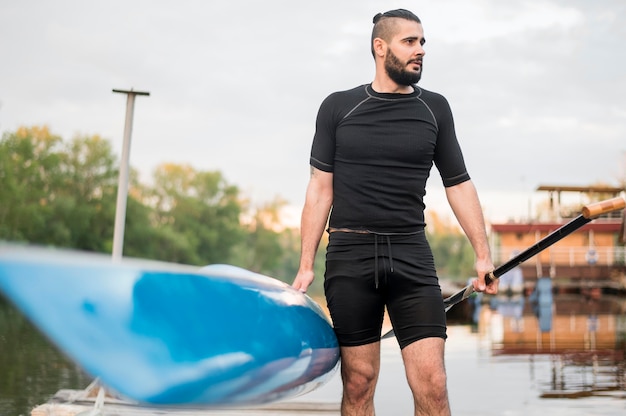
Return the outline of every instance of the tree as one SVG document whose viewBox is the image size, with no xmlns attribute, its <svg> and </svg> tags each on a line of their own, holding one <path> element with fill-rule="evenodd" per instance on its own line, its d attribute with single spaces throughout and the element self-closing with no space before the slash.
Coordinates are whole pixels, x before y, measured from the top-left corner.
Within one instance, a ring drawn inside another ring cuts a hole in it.
<svg viewBox="0 0 626 416">
<path fill-rule="evenodd" d="M 41 243 L 50 243 L 56 239 L 67 237 L 68 233 L 62 226 L 50 223 L 51 206 L 61 185 L 60 172 L 61 155 L 59 148 L 61 141 L 60 137 L 52 135 L 46 127 L 34 127 L 32 128 L 20 128 L 14 133 L 5 133 L 0 144 L 0 212 L 0 238 L 15 241 L 35 241 Z"/>
<path fill-rule="evenodd" d="M 22 241 L 44 245 L 52 245 L 92 251 L 105 251 L 111 239 L 117 174 L 114 157 L 109 143 L 98 136 L 78 137 L 66 145 L 59 136 L 52 135 L 47 127 L 21 128 L 12 134 L 5 134 L 0 144 L 0 197 L 3 203 L 0 207 L 0 238 L 13 241 Z"/>
<path fill-rule="evenodd" d="M 106 252 L 110 251 L 115 212 L 118 173 L 115 160 L 110 143 L 99 136 L 78 136 L 66 145 L 62 154 L 61 169 L 62 186 L 57 190 L 53 206 L 52 223 L 64 224 L 69 229 L 70 237 L 64 245 L 74 248 L 89 251 Z"/>
<path fill-rule="evenodd" d="M 438 275 L 443 278 L 448 278 L 465 281 L 469 277 L 475 274 L 474 268 L 475 256 L 471 245 L 466 237 L 457 226 L 444 222 L 433 210 L 426 213 L 429 217 L 428 222 L 431 226 L 427 227 L 427 235 L 433 254 Z"/>
<path fill-rule="evenodd" d="M 253 210 L 248 220 L 244 220 L 245 239 L 237 246 L 236 255 L 233 260 L 241 266 L 256 272 L 270 275 L 284 280 L 283 257 L 286 248 L 282 240 L 283 228 L 280 219 L 280 212 L 287 202 L 279 198 L 275 199 Z"/>
<path fill-rule="evenodd" d="M 243 210 L 243 203 L 237 187 L 227 183 L 220 172 L 197 171 L 188 165 L 163 164 L 154 172 L 154 187 L 150 199 L 154 206 L 154 224 L 165 229 L 168 241 L 175 243 L 175 247 L 181 248 L 186 246 L 189 250 L 183 258 L 179 257 L 177 261 L 200 265 L 229 262 L 233 249 L 244 237 L 243 231 L 240 226 L 240 216 Z"/>
</svg>

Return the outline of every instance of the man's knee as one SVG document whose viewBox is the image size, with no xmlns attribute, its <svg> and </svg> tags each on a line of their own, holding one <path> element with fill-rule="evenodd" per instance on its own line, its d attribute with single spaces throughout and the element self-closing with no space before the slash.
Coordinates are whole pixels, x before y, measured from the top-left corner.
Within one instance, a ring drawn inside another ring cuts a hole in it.
<svg viewBox="0 0 626 416">
<path fill-rule="evenodd" d="M 358 369 L 343 369 L 342 374 L 344 388 L 349 395 L 356 397 L 360 397 L 366 395 L 375 388 L 376 383 L 378 376 L 378 372 L 374 367 L 365 368 L 362 366 Z"/>
<path fill-rule="evenodd" d="M 371 400 L 373 399 L 375 389 L 378 377 L 378 368 L 374 366 L 370 366 L 362 364 L 355 368 L 342 368 L 342 376 L 344 391 L 344 395 L 350 402 L 359 402 Z"/>
<path fill-rule="evenodd" d="M 374 393 L 378 377 L 380 365 L 380 344 L 366 344 L 366 345 L 355 347 L 342 347 L 342 351 L 341 372 L 344 390 L 344 399 L 352 403 L 363 403 L 373 400 Z"/>
<path fill-rule="evenodd" d="M 431 386 L 434 390 L 445 390 L 447 383 L 447 376 L 444 368 L 440 368 L 442 369 L 437 369 L 431 373 L 427 385 Z"/>
</svg>

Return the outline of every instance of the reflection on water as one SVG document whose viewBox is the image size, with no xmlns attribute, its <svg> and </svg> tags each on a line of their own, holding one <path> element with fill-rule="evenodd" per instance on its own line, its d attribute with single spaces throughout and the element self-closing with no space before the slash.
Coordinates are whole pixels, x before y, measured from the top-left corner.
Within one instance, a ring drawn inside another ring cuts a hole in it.
<svg viewBox="0 0 626 416">
<path fill-rule="evenodd" d="M 47 401 L 49 397 L 61 389 L 84 388 L 89 384 L 90 380 L 79 368 L 68 360 L 55 348 L 10 304 L 0 295 L 0 415 L 9 416 L 30 415 L 31 409 L 37 405 Z"/>
<path fill-rule="evenodd" d="M 525 299 L 522 295 L 506 297 L 502 296 L 493 297 L 487 301 L 475 298 L 477 307 L 474 316 L 477 331 L 482 341 L 487 342 L 494 356 L 507 356 L 528 357 L 530 371 L 533 372 L 536 360 L 549 360 L 551 372 L 548 380 L 537 380 L 541 388 L 541 398 L 576 398 L 594 396 L 624 397 L 626 393 L 626 299 L 610 296 L 603 296 L 595 299 L 582 297 L 578 295 L 553 295 L 548 287 L 544 300 L 540 293 Z"/>
<path fill-rule="evenodd" d="M 481 300 L 475 314 L 476 325 L 450 325 L 446 349 L 446 363 L 448 374 L 448 388 L 454 416 L 555 416 L 626 415 L 626 361 L 624 355 L 626 347 L 626 299 L 606 296 L 596 299 L 567 295 L 555 295 L 549 307 L 522 297 L 499 297 Z M 92 381 L 53 347 L 9 304 L 0 297 L 0 416 L 28 416 L 34 406 L 44 403 L 60 389 L 84 389 Z M 382 342 L 381 374 L 376 394 L 377 415 L 388 416 L 412 414 L 412 399 L 406 383 L 399 349 L 394 338 Z M 326 386 L 293 401 L 335 402 L 341 399 L 341 384 L 338 371 Z"/>
</svg>

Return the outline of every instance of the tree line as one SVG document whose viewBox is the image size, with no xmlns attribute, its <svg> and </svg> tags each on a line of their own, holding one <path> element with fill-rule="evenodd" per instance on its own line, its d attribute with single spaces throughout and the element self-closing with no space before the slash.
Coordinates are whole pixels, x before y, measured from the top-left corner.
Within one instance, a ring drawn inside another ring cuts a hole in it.
<svg viewBox="0 0 626 416">
<path fill-rule="evenodd" d="M 297 272 L 300 244 L 299 230 L 281 227 L 280 213 L 286 202 L 278 198 L 260 207 L 253 207 L 237 186 L 229 183 L 219 171 L 198 170 L 188 165 L 166 163 L 155 168 L 149 185 L 139 182 L 137 172 L 131 169 L 124 238 L 124 256 L 195 265 L 222 263 L 232 264 L 290 282 Z M 48 127 L 19 127 L 15 132 L 4 133 L 0 142 L 0 240 L 74 249 L 111 254 L 118 182 L 118 161 L 109 142 L 97 135 L 76 137 L 68 142 L 50 132 Z M 449 277 L 465 278 L 472 274 L 473 255 L 466 239 L 453 227 L 437 227 L 429 235 L 440 274 Z M 317 279 L 311 290 L 315 295 L 321 293 L 324 262 L 324 241 L 316 261 Z"/>
</svg>

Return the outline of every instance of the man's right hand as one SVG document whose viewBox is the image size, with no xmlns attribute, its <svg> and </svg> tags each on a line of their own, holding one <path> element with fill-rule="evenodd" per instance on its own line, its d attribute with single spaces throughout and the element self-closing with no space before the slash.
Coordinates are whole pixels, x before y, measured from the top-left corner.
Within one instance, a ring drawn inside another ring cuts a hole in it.
<svg viewBox="0 0 626 416">
<path fill-rule="evenodd" d="M 299 271 L 292 285 L 296 289 L 303 293 L 305 293 L 313 281 L 315 276 L 313 270 L 309 271 L 304 271 L 306 272 Z"/>
</svg>

